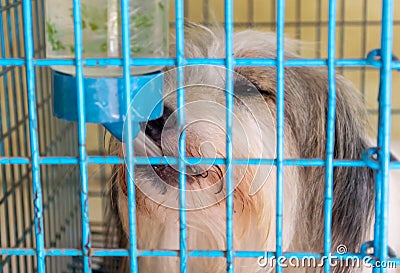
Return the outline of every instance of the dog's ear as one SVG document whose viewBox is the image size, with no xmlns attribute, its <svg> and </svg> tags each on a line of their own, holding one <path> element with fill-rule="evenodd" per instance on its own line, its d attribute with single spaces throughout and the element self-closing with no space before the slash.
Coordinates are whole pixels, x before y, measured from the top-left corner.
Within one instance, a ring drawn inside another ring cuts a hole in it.
<svg viewBox="0 0 400 273">
<path fill-rule="evenodd" d="M 285 128 L 292 132 L 294 140 L 284 142 L 297 146 L 300 158 L 326 158 L 326 130 L 328 106 L 328 76 L 326 69 L 313 67 L 285 67 L 284 91 L 285 109 Z M 370 227 L 374 196 L 374 173 L 370 168 L 346 167 L 335 167 L 334 172 L 334 192 L 332 234 L 333 239 L 332 250 L 341 244 L 345 244 L 349 251 L 358 251 L 361 244 L 366 237 Z M 335 142 L 334 159 L 360 160 L 362 152 L 369 146 L 366 135 L 367 115 L 358 91 L 351 82 L 339 75 L 336 78 L 336 103 Z M 304 215 L 299 217 L 299 225 L 304 225 L 308 238 L 308 245 L 312 251 L 318 251 L 322 249 L 323 243 L 323 224 L 324 212 L 322 204 L 324 203 L 325 167 L 301 167 L 303 177 L 301 182 L 303 191 L 302 202 L 307 205 L 304 210 Z M 276 67 L 239 67 L 236 71 L 251 81 L 270 102 L 275 103 L 276 97 Z M 262 50 L 249 47 L 244 52 L 236 52 L 240 57 L 263 58 L 274 58 L 274 53 L 267 49 Z M 296 58 L 294 54 L 286 53 L 285 59 Z"/>
<path fill-rule="evenodd" d="M 374 205 L 374 194 L 375 190 L 374 177 L 374 171 L 367 167 L 336 167 L 334 171 L 334 193 L 332 234 L 334 238 L 334 251 L 339 244 L 345 244 L 349 251 L 359 251 L 360 244 L 368 235 L 372 219 L 372 213 Z M 352 83 L 340 76 L 337 76 L 337 98 L 336 105 L 335 148 L 334 155 L 335 159 L 343 159 L 360 160 L 362 154 L 370 145 L 366 136 L 367 118 L 366 110 L 362 103 L 358 93 Z"/>
</svg>

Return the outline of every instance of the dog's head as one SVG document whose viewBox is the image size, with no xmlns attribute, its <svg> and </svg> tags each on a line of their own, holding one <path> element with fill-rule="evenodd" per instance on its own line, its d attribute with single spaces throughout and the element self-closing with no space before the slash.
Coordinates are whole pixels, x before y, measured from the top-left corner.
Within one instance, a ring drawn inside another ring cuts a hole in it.
<svg viewBox="0 0 400 273">
<path fill-rule="evenodd" d="M 275 245 L 276 167 L 266 164 L 246 164 L 246 159 L 255 158 L 274 159 L 276 147 L 276 67 L 237 67 L 233 73 L 234 89 L 232 114 L 226 108 L 225 68 L 216 66 L 190 66 L 184 68 L 185 101 L 178 112 L 176 72 L 172 67 L 165 72 L 164 114 L 161 118 L 147 123 L 143 128 L 149 140 L 160 147 L 164 156 L 179 157 L 182 153 L 187 158 L 195 157 L 218 158 L 216 162 L 208 161 L 199 165 L 189 165 L 186 170 L 188 245 L 189 249 L 225 249 L 225 227 L 226 167 L 220 159 L 226 158 L 226 114 L 231 114 L 232 120 L 232 159 L 242 159 L 243 164 L 233 166 L 232 180 L 234 187 L 234 247 L 238 250 L 273 250 Z M 328 82 L 327 72 L 324 68 L 306 67 L 286 67 L 285 72 L 284 87 L 285 123 L 284 128 L 285 158 L 304 158 L 325 159 Z M 134 180 L 137 186 L 136 197 L 139 248 L 148 249 L 179 249 L 179 170 L 175 161 L 168 165 L 136 166 Z M 284 248 L 299 251 L 321 251 L 323 238 L 324 167 L 304 167 L 284 166 L 284 189 L 283 240 Z M 356 251 L 368 230 L 373 201 L 373 185 L 372 172 L 366 168 L 336 168 L 334 174 L 333 245 L 346 244 L 351 251 Z M 335 159 L 359 159 L 367 144 L 365 137 L 366 115 L 357 91 L 349 81 L 337 75 L 336 85 Z M 223 58 L 225 50 L 224 34 L 200 26 L 189 26 L 185 38 L 185 53 L 187 58 Z M 274 34 L 252 31 L 245 31 L 234 34 L 234 53 L 236 58 L 275 58 L 276 51 Z M 124 166 L 115 166 L 112 187 L 113 202 L 124 232 L 128 235 L 126 172 Z M 113 153 L 124 156 L 123 145 L 112 139 L 110 146 Z M 210 272 L 218 272 L 224 265 L 223 261 L 216 263 L 207 262 Z M 184 130 L 186 135 L 186 144 L 179 154 L 179 138 Z M 298 58 L 294 53 L 286 52 L 285 59 Z M 179 116 L 182 112 L 185 118 L 179 127 Z M 293 48 L 294 41 L 288 41 L 286 48 Z M 172 269 L 176 261 L 165 261 Z"/>
</svg>

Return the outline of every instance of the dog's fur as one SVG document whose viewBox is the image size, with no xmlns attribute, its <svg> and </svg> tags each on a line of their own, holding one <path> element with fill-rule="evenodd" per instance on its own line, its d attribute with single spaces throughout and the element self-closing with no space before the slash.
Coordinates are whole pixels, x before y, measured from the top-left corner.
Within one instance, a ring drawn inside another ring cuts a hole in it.
<svg viewBox="0 0 400 273">
<path fill-rule="evenodd" d="M 286 67 L 284 84 L 285 124 L 284 128 L 285 158 L 312 158 L 325 159 L 328 84 L 327 69 L 311 67 Z M 287 251 L 322 253 L 323 252 L 325 167 L 295 167 L 284 167 L 283 249 Z M 154 249 L 179 250 L 179 211 L 171 207 L 177 206 L 178 194 L 176 190 L 177 172 L 167 168 L 164 172 L 156 172 L 169 186 L 159 186 L 153 168 L 136 166 L 136 177 L 137 241 L 139 249 Z M 256 195 L 249 195 L 251 183 L 263 184 L 256 179 L 267 179 L 256 175 L 258 171 L 251 166 L 234 166 L 234 180 L 237 185 L 234 191 L 234 250 L 275 251 L 276 167 Z M 362 243 L 368 239 L 374 207 L 374 172 L 367 167 L 339 167 L 334 169 L 334 191 L 332 223 L 332 252 L 341 244 L 346 245 L 348 252 L 358 252 Z M 187 211 L 187 233 L 188 249 L 225 250 L 225 200 L 215 197 L 215 204 L 209 206 L 201 200 L 214 197 L 205 196 L 203 191 L 195 191 L 200 188 L 217 184 L 222 188 L 218 191 L 207 191 L 208 195 L 224 194 L 223 177 L 224 166 L 214 166 L 214 171 L 204 178 L 188 175 L 188 202 L 202 209 Z M 335 138 L 334 159 L 361 159 L 361 154 L 369 145 L 366 135 L 366 112 L 355 87 L 342 76 L 337 74 Z M 235 72 L 254 84 L 261 93 L 272 114 L 271 117 L 256 116 L 263 135 L 262 141 L 257 132 L 252 131 L 255 126 L 252 122 L 244 122 L 249 139 L 249 149 L 244 151 L 234 128 L 233 151 L 234 157 L 260 157 L 259 150 L 274 143 L 274 130 L 276 107 L 276 67 L 236 67 Z M 185 30 L 185 55 L 189 58 L 225 58 L 224 33 L 220 30 L 213 31 L 204 27 L 192 25 Z M 110 192 L 111 212 L 117 233 L 120 237 L 118 243 L 119 247 L 125 247 L 129 237 L 127 211 L 126 178 L 125 166 L 114 166 Z M 234 34 L 234 57 L 239 58 L 276 58 L 275 34 L 248 30 Z M 225 133 L 216 126 L 205 128 L 201 124 L 187 129 L 187 156 L 210 156 L 197 149 L 198 145 L 207 140 L 214 144 L 220 157 L 225 157 Z M 179 272 L 179 257 L 139 257 L 139 272 Z M 188 272 L 225 272 L 226 263 L 224 258 L 188 258 Z M 186 103 L 207 99 L 224 104 L 224 93 L 215 92 L 208 86 L 186 88 Z M 185 68 L 185 81 L 201 83 L 209 80 L 221 81 L 221 74 L 198 67 Z M 234 263 L 236 272 L 256 272 L 267 270 L 259 267 L 255 259 L 238 259 Z M 217 110 L 205 109 L 186 113 L 187 120 L 208 115 L 219 117 L 221 124 L 225 124 L 224 113 Z M 176 130 L 167 134 L 167 154 L 177 156 Z M 249 116 L 247 110 L 240 106 L 240 98 L 236 97 L 234 114 L 243 121 Z M 110 143 L 110 154 L 123 156 L 123 145 L 113 138 Z M 165 80 L 165 90 L 173 90 L 176 86 L 173 72 Z M 176 100 L 173 96 L 165 99 L 165 106 L 172 110 L 176 109 Z M 287 51 L 284 59 L 297 59 L 296 55 Z M 290 49 L 294 42 L 288 40 L 285 49 Z M 336 267 L 334 271 L 341 272 L 349 269 Z M 308 272 L 321 269 L 309 268 Z M 247 98 L 247 102 L 251 103 L 251 98 Z"/>
</svg>

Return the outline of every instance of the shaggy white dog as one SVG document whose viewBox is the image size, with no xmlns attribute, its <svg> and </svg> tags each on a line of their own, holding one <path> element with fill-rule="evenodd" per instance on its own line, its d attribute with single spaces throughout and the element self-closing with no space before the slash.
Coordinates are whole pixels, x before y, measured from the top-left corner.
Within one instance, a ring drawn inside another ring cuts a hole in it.
<svg viewBox="0 0 400 273">
<path fill-rule="evenodd" d="M 253 67 L 236 67 L 234 76 L 235 94 L 233 117 L 233 158 L 275 158 L 276 84 L 276 67 L 257 66 Z M 284 128 L 285 158 L 325 159 L 328 81 L 326 69 L 313 67 L 286 67 L 285 72 L 285 124 Z M 185 101 L 186 157 L 224 158 L 226 154 L 225 145 L 225 68 L 212 66 L 197 66 L 184 68 L 186 93 Z M 234 250 L 275 251 L 276 191 L 276 168 L 266 165 L 238 165 L 233 167 L 234 195 Z M 138 249 L 151 249 L 179 250 L 178 173 L 175 165 L 137 166 L 135 170 Z M 284 179 L 283 251 L 322 253 L 323 249 L 325 168 L 284 166 Z M 226 250 L 225 222 L 226 216 L 225 195 L 225 167 L 222 163 L 187 167 L 187 244 L 189 250 Z M 346 167 L 336 167 L 334 173 L 334 193 L 332 223 L 332 253 L 341 245 L 345 245 L 348 252 L 358 253 L 362 243 L 368 240 L 373 219 L 374 199 L 374 173 L 370 168 Z M 369 146 L 365 132 L 366 122 L 366 112 L 355 87 L 341 76 L 337 74 L 335 140 L 334 159 L 359 160 L 363 151 Z M 145 130 L 147 137 L 162 149 L 163 155 L 178 157 L 178 145 L 176 87 L 176 72 L 171 68 L 165 73 L 165 108 L 163 117 L 146 125 Z M 185 29 L 185 55 L 189 58 L 225 58 L 224 33 L 203 27 L 191 25 Z M 126 175 L 125 166 L 115 166 L 111 186 L 111 212 L 119 239 L 119 247 L 125 247 L 129 237 L 127 209 Z M 234 34 L 234 57 L 239 58 L 276 58 L 275 35 L 256 31 L 244 31 Z M 139 272 L 179 272 L 179 257 L 139 257 Z M 189 258 L 187 265 L 188 272 L 209 273 L 221 273 L 226 271 L 225 258 Z M 256 259 L 236 258 L 234 262 L 235 272 L 268 272 L 272 267 L 261 268 Z M 116 140 L 111 140 L 110 153 L 123 156 L 124 146 Z M 299 57 L 289 51 L 295 42 L 287 41 L 285 59 L 295 59 Z M 392 187 L 391 195 L 399 208 L 398 183 Z M 392 232 L 389 240 L 399 243 L 398 235 Z M 341 272 L 351 269 L 337 266 L 331 270 Z M 308 272 L 321 271 L 320 267 L 305 268 Z M 398 214 L 391 210 L 391 218 L 400 218 Z"/>
</svg>

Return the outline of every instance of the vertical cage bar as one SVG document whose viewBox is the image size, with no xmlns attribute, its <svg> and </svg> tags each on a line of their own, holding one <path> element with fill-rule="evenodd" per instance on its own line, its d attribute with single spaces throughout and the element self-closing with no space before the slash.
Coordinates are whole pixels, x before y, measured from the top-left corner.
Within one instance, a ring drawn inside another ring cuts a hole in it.
<svg viewBox="0 0 400 273">
<path fill-rule="evenodd" d="M 189 4 L 190 0 L 184 0 L 183 8 L 184 10 L 184 18 L 188 18 L 189 17 L 190 7 L 189 9 Z"/>
<path fill-rule="evenodd" d="M 361 40 L 366 42 L 367 38 L 367 25 L 368 7 L 367 0 L 363 0 L 362 19 L 362 33 Z M 360 80 L 360 87 L 363 101 L 365 104 L 366 96 L 366 72 L 367 70 L 365 66 L 362 66 L 360 70 L 361 75 Z M 365 42 L 361 44 L 361 52 L 362 56 L 366 56 L 367 52 L 367 46 Z"/>
<path fill-rule="evenodd" d="M 83 273 L 91 272 L 91 265 L 90 250 L 91 246 L 89 214 L 88 209 L 88 169 L 87 162 L 86 139 L 86 128 L 85 105 L 85 97 L 83 81 L 82 39 L 82 27 L 81 8 L 79 0 L 73 0 L 74 39 L 75 45 L 75 57 L 76 79 L 76 84 L 78 93 L 77 97 L 78 121 L 78 143 L 79 157 L 80 179 L 80 192 L 81 214 L 82 221 L 81 226 L 82 232 L 81 241 L 83 264 Z"/>
<path fill-rule="evenodd" d="M 347 26 L 345 18 L 346 10 L 346 5 L 345 0 L 341 0 L 340 7 L 340 19 L 339 36 L 340 34 L 339 42 L 340 40 L 339 48 L 338 52 L 339 50 L 338 56 L 339 58 L 343 58 L 345 53 L 345 34 L 346 26 Z M 344 73 L 344 69 L 343 67 L 339 67 L 339 73 L 343 74 Z M 328 30 L 328 37 L 329 35 L 329 28 Z M 336 20 L 336 16 L 334 19 Z M 336 1 L 338 0 L 334 0 Z"/>
<path fill-rule="evenodd" d="M 276 1 L 278 0 L 270 0 L 271 5 L 270 6 L 270 14 L 271 22 L 270 20 L 271 26 L 271 31 L 276 31 L 276 29 L 272 29 L 273 26 L 277 27 L 276 26 L 276 25 L 277 24 L 273 25 L 274 20 L 275 22 L 277 18 L 276 10 L 277 12 L 277 5 Z"/>
<path fill-rule="evenodd" d="M 184 75 L 184 66 L 185 62 L 184 49 L 184 4 L 183 0 L 175 0 L 176 16 L 176 54 L 177 76 L 177 96 L 178 122 L 177 122 L 179 138 L 178 149 L 179 154 L 178 159 L 179 181 L 179 223 L 180 263 L 180 272 L 185 273 L 187 270 L 187 237 L 186 214 L 186 159 L 186 131 L 184 130 L 185 120 L 185 112 L 184 108 L 185 102 Z"/>
<path fill-rule="evenodd" d="M 233 0 L 225 0 L 225 20 L 226 50 L 225 54 L 226 78 L 226 145 L 226 175 L 225 173 L 226 181 L 226 249 L 227 247 L 226 256 L 227 273 L 233 273 L 234 271 L 233 235 L 233 202 L 234 198 L 233 173 L 232 159 L 233 155 L 232 138 L 232 134 L 234 98 L 233 96 L 234 92 L 234 81 L 233 76 L 234 62 L 233 39 Z"/>
<path fill-rule="evenodd" d="M 321 41 L 322 33 L 322 5 L 321 1 L 317 0 L 316 1 L 316 26 L 315 30 L 316 34 L 315 33 L 316 41 Z M 321 47 L 322 43 L 318 43 L 320 44 L 315 46 L 317 47 L 318 45 L 318 47 L 315 57 L 318 58 L 316 59 L 321 58 L 322 52 L 321 53 L 322 48 Z"/>
<path fill-rule="evenodd" d="M 130 272 L 135 273 L 138 271 L 137 260 L 137 249 L 136 226 L 136 197 L 134 180 L 135 178 L 133 156 L 134 158 L 134 148 L 132 140 L 133 138 L 133 128 L 129 112 L 131 93 L 130 70 L 130 54 L 131 44 L 130 31 L 129 0 L 121 0 L 121 14 L 122 36 L 122 47 L 123 69 L 123 78 L 125 93 L 125 109 L 127 112 L 125 124 L 127 129 L 125 133 L 126 145 L 126 165 L 127 169 L 126 176 L 128 200 L 129 236 L 129 262 Z"/>
<path fill-rule="evenodd" d="M 296 6 L 295 10 L 296 10 L 295 14 L 296 30 L 296 34 L 295 34 L 296 39 L 301 39 L 302 33 L 302 28 L 301 11 L 302 13 L 301 4 L 301 0 L 296 0 Z M 300 54 L 301 52 L 300 53 L 301 46 L 298 46 L 297 50 L 298 52 L 296 53 Z"/>
<path fill-rule="evenodd" d="M 203 0 L 203 21 L 204 25 L 208 25 L 209 23 L 209 16 L 210 18 L 209 14 L 210 10 L 209 6 L 210 8 L 209 1 L 211 0 Z"/>
<path fill-rule="evenodd" d="M 248 10 L 247 14 L 248 22 L 250 28 L 254 27 L 254 7 L 255 5 L 254 0 L 248 0 Z"/>
<path fill-rule="evenodd" d="M 376 187 L 380 189 L 380 205 L 377 209 L 381 212 L 376 216 L 378 221 L 378 234 L 375 235 L 375 247 L 377 238 L 379 247 L 375 249 L 375 254 L 379 259 L 382 262 L 387 260 L 388 250 L 387 246 L 388 240 L 387 236 L 388 212 L 388 201 L 390 150 L 391 122 L 391 118 L 392 66 L 393 29 L 393 0 L 383 0 L 382 5 L 382 14 L 381 51 L 381 60 L 380 79 L 379 102 L 378 149 L 379 170 L 377 177 L 377 183 Z M 386 268 L 382 267 L 375 271 L 386 272 Z"/>
<path fill-rule="evenodd" d="M 336 0 L 329 0 L 328 23 L 328 101 L 328 108 L 326 128 L 326 147 L 325 170 L 325 182 L 324 205 L 324 257 L 328 258 L 324 264 L 324 273 L 329 273 L 330 271 L 331 248 L 332 242 L 331 238 L 333 191 L 333 178 L 334 168 L 333 164 L 334 154 L 335 132 L 336 104 L 336 73 L 335 69 L 336 39 L 336 11 L 337 5 Z"/>
<path fill-rule="evenodd" d="M 381 177 L 380 179 L 381 174 L 379 170 L 378 170 L 375 177 L 376 184 L 375 185 L 375 213 L 374 234 L 374 251 L 375 257 L 377 252 L 379 252 L 380 248 L 380 244 L 381 218 L 381 209 L 382 199 L 381 194 L 382 190 L 381 183 Z M 379 129 L 380 121 L 380 115 L 378 115 L 378 146 L 380 146 L 381 140 L 382 137 Z M 380 101 L 380 94 L 382 89 L 381 85 L 382 83 L 380 82 L 379 90 L 379 94 L 378 101 Z M 379 272 L 379 268 L 374 268 L 373 271 L 375 273 Z M 378 152 L 378 157 L 380 156 Z M 379 75 L 382 75 L 382 71 L 381 74 Z M 378 106 L 379 108 L 379 103 Z"/>
<path fill-rule="evenodd" d="M 41 130 L 41 134 L 39 135 L 41 154 L 45 156 L 49 156 L 47 146 L 48 144 L 46 132 L 48 125 L 46 121 L 52 111 L 45 111 L 45 93 L 49 93 L 49 89 L 47 87 L 46 79 L 43 73 L 46 68 L 40 67 L 36 67 L 38 74 L 36 78 L 38 88 L 41 93 L 36 95 L 40 97 L 41 105 L 38 109 L 38 120 L 41 121 L 38 126 L 43 126 Z M 52 191 L 49 190 L 49 184 L 55 180 L 49 180 L 49 166 L 43 166 L 42 164 L 41 169 L 42 185 L 43 189 L 44 221 L 44 225 L 46 228 L 44 236 L 45 236 L 45 247 L 52 247 L 51 242 L 52 227 L 50 223 L 56 219 L 55 217 L 50 217 L 51 209 L 51 202 L 49 199 Z M 41 44 L 44 39 L 41 35 L 40 27 L 42 22 L 44 24 L 44 12 L 43 1 L 35 1 L 35 23 L 37 27 L 36 29 L 37 45 L 36 52 L 38 57 L 44 58 L 44 48 L 41 48 Z M 48 259 L 47 270 L 56 271 L 52 267 L 54 263 L 54 259 Z M 39 4 L 41 4 L 42 9 L 39 9 Z M 55 209 L 52 214 L 56 214 Z M 38 19 L 42 18 L 42 20 Z"/>
<path fill-rule="evenodd" d="M 284 154 L 284 75 L 284 33 L 285 11 L 285 0 L 277 0 L 277 23 L 276 21 L 277 34 L 276 70 L 277 82 L 276 86 L 277 92 L 277 97 L 276 101 L 277 109 L 277 145 L 276 149 L 277 155 L 277 165 L 276 198 L 276 256 L 278 260 L 283 255 L 282 244 L 283 213 L 283 206 L 284 202 L 283 198 L 284 168 L 283 164 Z M 276 272 L 279 273 L 283 272 L 281 265 L 277 262 Z"/>
<path fill-rule="evenodd" d="M 42 192 L 40 177 L 39 154 L 39 147 L 37 121 L 36 101 L 35 92 L 35 70 L 33 61 L 34 55 L 33 26 L 32 28 L 32 1 L 22 1 L 23 15 L 25 50 L 25 56 L 26 74 L 28 106 L 29 127 L 30 151 L 32 170 L 32 188 L 34 211 L 34 220 L 36 240 L 37 273 L 45 273 L 45 252 L 44 248 L 43 215 Z"/>
</svg>

